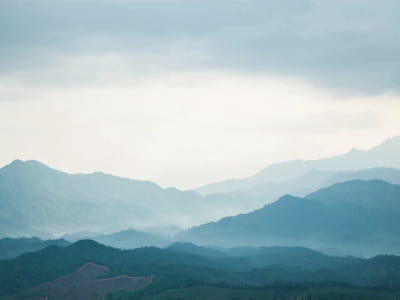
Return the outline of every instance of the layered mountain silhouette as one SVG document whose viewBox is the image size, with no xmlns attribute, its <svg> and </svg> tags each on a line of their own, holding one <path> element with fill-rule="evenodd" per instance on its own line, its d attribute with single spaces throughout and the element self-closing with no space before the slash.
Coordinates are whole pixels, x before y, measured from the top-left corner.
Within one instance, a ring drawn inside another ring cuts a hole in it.
<svg viewBox="0 0 400 300">
<path fill-rule="evenodd" d="M 0 169 L 0 236 L 38 236 L 47 237 L 49 233 L 58 235 L 83 231 L 94 232 L 111 232 L 129 228 L 177 227 L 188 226 L 201 223 L 208 219 L 217 219 L 223 215 L 221 210 L 215 212 L 203 203 L 203 198 L 195 192 L 187 191 L 180 191 L 174 188 L 163 189 L 154 183 L 127 179 L 101 173 L 71 175 L 56 170 L 36 161 L 22 161 L 18 160 Z"/>
<path fill-rule="evenodd" d="M 170 241 L 160 235 L 152 234 L 145 232 L 138 231 L 133 229 L 130 229 L 110 234 L 100 235 L 90 237 L 90 239 L 94 240 L 102 244 L 113 247 L 123 249 L 132 249 L 142 247 L 151 246 L 164 247 L 171 243 Z"/>
<path fill-rule="evenodd" d="M 303 197 L 319 189 L 324 188 L 336 183 L 356 179 L 378 179 L 400 185 L 400 170 L 392 168 L 399 165 L 400 136 L 388 140 L 378 146 L 367 151 L 355 151 L 333 158 L 314 161 L 294 161 L 270 166 L 254 177 L 232 182 L 239 190 L 227 193 L 210 194 L 203 196 L 194 191 L 183 191 L 173 188 L 164 189 L 152 182 L 127 179 L 102 173 L 82 174 L 69 174 L 51 168 L 37 161 L 25 161 L 17 160 L 0 169 L 0 237 L 38 236 L 46 239 L 67 234 L 93 238 L 110 245 L 125 248 L 136 246 L 164 246 L 165 242 L 156 235 L 149 235 L 142 231 L 159 232 L 161 228 L 164 233 L 176 232 L 184 228 L 218 220 L 224 217 L 250 212 L 276 200 L 287 193 L 297 197 Z M 127 228 L 133 228 L 137 231 L 124 232 Z M 274 244 L 287 243 L 278 239 Z M 270 241 L 264 237 L 262 245 Z M 351 169 L 374 167 L 368 169 L 350 170 Z M 89 234 L 77 234 L 85 231 Z M 289 219 L 297 217 L 289 215 Z M 110 236 L 114 232 L 120 232 Z"/>
<path fill-rule="evenodd" d="M 342 254 L 373 255 L 379 253 L 400 253 L 400 221 L 400 186 L 377 180 L 366 181 L 355 180 L 337 184 L 310 194 L 303 198 L 286 195 L 275 202 L 253 212 L 232 217 L 223 218 L 219 221 L 192 228 L 178 235 L 179 240 L 193 242 L 206 245 L 235 247 L 236 246 L 259 246 L 263 245 L 302 246 L 322 250 L 329 253 Z"/>
<path fill-rule="evenodd" d="M 168 250 L 150 247 L 124 251 L 104 246 L 89 240 L 83 240 L 66 247 L 54 246 L 10 260 L 0 261 L 0 297 L 10 298 L 39 299 L 34 297 L 50 297 L 47 299 L 101 299 L 108 293 L 124 289 L 126 293 L 151 284 L 144 294 L 126 294 L 126 299 L 144 299 L 143 295 L 155 297 L 149 299 L 164 299 L 156 296 L 163 291 L 188 287 L 198 284 L 209 286 L 256 287 L 261 288 L 266 285 L 278 282 L 283 289 L 293 288 L 293 283 L 316 282 L 335 282 L 367 287 L 384 287 L 388 288 L 400 285 L 400 258 L 396 256 L 377 256 L 370 259 L 360 259 L 349 257 L 331 257 L 305 248 L 288 248 L 284 247 L 225 249 L 225 255 L 215 257 L 215 251 L 202 248 L 196 249 L 197 254 L 192 254 L 194 245 L 173 245 Z M 194 299 L 187 294 L 183 299 Z"/>
<path fill-rule="evenodd" d="M 273 164 L 265 168 L 258 173 L 251 177 L 240 179 L 232 179 L 210 184 L 196 189 L 196 191 L 204 195 L 208 194 L 225 193 L 229 193 L 235 191 L 250 189 L 260 185 L 281 183 L 295 179 L 306 174 L 314 169 L 322 171 L 350 171 L 380 167 L 396 168 L 400 168 L 400 156 L 397 154 L 400 153 L 400 135 L 386 140 L 381 144 L 366 151 L 354 149 L 345 154 L 329 158 L 305 161 L 301 160 L 296 160 L 280 163 Z"/>
<path fill-rule="evenodd" d="M 332 171 L 330 170 L 324 171 L 312 169 L 305 174 L 294 179 L 276 183 L 268 183 L 260 184 L 244 189 L 224 194 L 211 194 L 206 196 L 206 198 L 214 198 L 218 199 L 219 197 L 232 199 L 232 202 L 240 202 L 246 199 L 247 207 L 243 207 L 242 212 L 248 212 L 262 207 L 266 204 L 273 202 L 282 196 L 288 194 L 299 197 L 303 197 L 315 191 L 332 185 L 338 183 L 357 179 L 364 180 L 371 180 L 376 179 L 386 181 L 395 184 L 400 184 L 400 169 L 379 167 L 375 168 L 353 171 Z"/>
</svg>

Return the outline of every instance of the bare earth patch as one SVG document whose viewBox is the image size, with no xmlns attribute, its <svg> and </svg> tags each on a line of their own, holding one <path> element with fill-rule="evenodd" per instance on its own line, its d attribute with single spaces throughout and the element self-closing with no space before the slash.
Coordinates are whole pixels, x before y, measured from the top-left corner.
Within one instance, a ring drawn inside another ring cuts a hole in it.
<svg viewBox="0 0 400 300">
<path fill-rule="evenodd" d="M 103 299 L 107 293 L 115 292 L 125 290 L 131 291 L 143 288 L 152 283 L 153 276 L 143 277 L 133 277 L 126 275 L 122 275 L 115 277 L 97 279 L 106 275 L 109 270 L 108 267 L 102 266 L 89 262 L 80 267 L 77 271 L 59 278 L 50 282 L 46 282 L 31 288 L 24 291 L 13 299 L 47 300 L 64 300 L 71 299 L 80 300 Z"/>
</svg>

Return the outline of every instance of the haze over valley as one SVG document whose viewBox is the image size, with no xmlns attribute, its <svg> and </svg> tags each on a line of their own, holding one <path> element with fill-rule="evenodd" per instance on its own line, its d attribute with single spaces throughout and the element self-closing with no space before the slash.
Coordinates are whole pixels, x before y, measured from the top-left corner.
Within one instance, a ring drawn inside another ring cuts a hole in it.
<svg viewBox="0 0 400 300">
<path fill-rule="evenodd" d="M 400 171 L 394 167 L 399 167 L 400 137 L 394 137 L 367 151 L 353 150 L 345 154 L 331 158 L 313 161 L 293 161 L 277 164 L 267 167 L 253 177 L 212 184 L 194 191 L 182 191 L 175 188 L 163 189 L 155 183 L 128 179 L 97 172 L 90 174 L 69 174 L 53 169 L 38 161 L 26 161 L 16 160 L 0 169 L 0 192 L 2 196 L 2 215 L 1 219 L 3 236 L 24 236 L 55 237 L 82 232 L 107 233 L 129 229 L 134 229 L 167 234 L 193 226 L 258 209 L 276 200 L 286 194 L 299 197 L 336 183 L 355 179 L 368 180 L 377 179 L 400 185 Z M 205 195 L 207 188 L 217 192 Z M 229 185 L 236 187 L 229 191 Z M 118 219 L 109 222 L 117 215 Z M 353 164 L 345 164 L 349 160 Z"/>
</svg>

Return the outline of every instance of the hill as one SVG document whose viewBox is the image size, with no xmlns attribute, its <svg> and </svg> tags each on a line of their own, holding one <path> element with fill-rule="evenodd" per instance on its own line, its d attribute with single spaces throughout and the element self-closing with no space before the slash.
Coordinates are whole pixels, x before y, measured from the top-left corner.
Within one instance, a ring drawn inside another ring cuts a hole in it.
<svg viewBox="0 0 400 300">
<path fill-rule="evenodd" d="M 69 242 L 63 239 L 49 240 L 42 240 L 38 238 L 21 238 L 15 239 L 9 238 L 0 239 L 0 259 L 8 259 L 16 257 L 24 253 L 37 251 L 38 250 L 43 249 L 47 247 L 56 245 L 57 246 L 66 246 L 70 244 Z"/>
<path fill-rule="evenodd" d="M 323 268 L 309 269 L 287 265 L 284 259 L 277 264 L 272 261 L 264 267 L 260 266 L 256 268 L 246 265 L 249 253 L 239 259 L 229 254 L 222 257 L 208 257 L 149 247 L 124 251 L 104 246 L 89 240 L 83 240 L 66 247 L 52 246 L 36 252 L 23 255 L 11 260 L 0 261 L 0 297 L 5 298 L 14 295 L 26 296 L 45 292 L 62 296 L 68 286 L 79 289 L 85 286 L 93 292 L 103 292 L 103 288 L 96 288 L 96 280 L 103 278 L 112 278 L 118 280 L 120 274 L 125 274 L 124 278 L 154 276 L 151 285 L 140 291 L 126 291 L 122 294 L 116 294 L 116 299 L 156 299 L 165 293 L 170 294 L 172 290 L 183 292 L 184 290 L 193 286 L 201 286 L 205 289 L 214 288 L 221 291 L 242 288 L 246 294 L 264 291 L 270 293 L 275 290 L 286 291 L 287 295 L 298 295 L 310 289 L 310 286 L 333 282 L 367 288 L 374 287 L 397 289 L 400 285 L 400 258 L 395 256 L 379 256 L 369 259 L 359 259 L 349 260 L 344 264 L 337 262 Z M 308 250 L 290 249 L 251 249 L 253 254 L 260 251 L 266 254 L 274 252 L 276 257 L 284 257 L 288 252 L 297 253 L 302 257 Z M 117 291 L 119 287 L 108 291 Z M 124 289 L 130 290 L 125 284 Z M 189 296 L 186 292 L 184 299 Z"/>
<path fill-rule="evenodd" d="M 130 229 L 106 235 L 99 235 L 91 237 L 90 238 L 102 244 L 113 247 L 123 249 L 131 249 L 148 246 L 163 247 L 167 246 L 170 242 L 165 238 L 161 236 L 144 232 L 143 232 Z"/>
<path fill-rule="evenodd" d="M 249 270 L 257 268 L 263 268 L 275 265 L 282 265 L 292 267 L 300 267 L 309 270 L 315 270 L 327 268 L 336 268 L 361 262 L 362 260 L 358 258 L 349 256 L 345 257 L 329 256 L 317 251 L 302 247 L 282 247 L 278 246 L 268 247 L 249 247 L 227 248 L 210 248 L 189 243 L 182 243 L 176 242 L 168 247 L 167 249 L 175 252 L 213 258 L 218 258 L 220 262 L 225 261 L 230 263 L 231 267 L 235 265 L 241 265 L 243 270 Z"/>
</svg>

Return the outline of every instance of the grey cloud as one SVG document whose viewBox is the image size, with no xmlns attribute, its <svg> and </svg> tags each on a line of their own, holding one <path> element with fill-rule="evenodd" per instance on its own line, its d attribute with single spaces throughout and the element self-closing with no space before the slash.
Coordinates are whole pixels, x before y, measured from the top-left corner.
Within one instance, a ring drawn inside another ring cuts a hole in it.
<svg viewBox="0 0 400 300">
<path fill-rule="evenodd" d="M 81 79 L 79 68 L 59 69 L 60 57 L 118 54 L 126 60 L 124 72 L 133 76 L 144 74 L 149 70 L 160 72 L 174 70 L 206 68 L 236 70 L 274 74 L 284 74 L 304 77 L 313 82 L 339 91 L 363 93 L 379 93 L 400 90 L 400 2 L 395 0 L 352 0 L 322 1 L 302 0 L 295 1 L 283 0 L 222 0 L 218 1 L 202 0 L 115 1 L 17 0 L 2 0 L 0 4 L 0 75 L 5 76 L 23 76 L 31 71 L 44 70 L 43 77 L 35 75 L 35 79 L 47 82 L 73 82 L 76 77 Z M 84 80 L 95 80 L 98 76 L 88 68 Z M 96 65 L 103 65 L 100 60 Z"/>
</svg>

